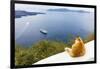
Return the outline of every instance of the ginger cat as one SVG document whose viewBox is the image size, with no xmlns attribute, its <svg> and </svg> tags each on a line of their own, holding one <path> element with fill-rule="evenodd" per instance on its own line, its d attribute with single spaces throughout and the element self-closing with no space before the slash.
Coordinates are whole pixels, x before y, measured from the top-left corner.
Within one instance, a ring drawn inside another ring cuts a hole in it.
<svg viewBox="0 0 100 69">
<path fill-rule="evenodd" d="M 85 47 L 83 42 L 81 38 L 79 37 L 78 36 L 75 40 L 75 42 L 72 46 L 72 48 L 65 48 L 65 49 L 69 54 L 71 57 L 76 57 L 83 56 L 85 53 Z"/>
</svg>

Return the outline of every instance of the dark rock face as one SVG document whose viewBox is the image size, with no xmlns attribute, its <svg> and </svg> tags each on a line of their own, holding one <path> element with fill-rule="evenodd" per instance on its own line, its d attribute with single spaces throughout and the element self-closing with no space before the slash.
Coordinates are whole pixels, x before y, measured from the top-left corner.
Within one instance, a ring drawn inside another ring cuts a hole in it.
<svg viewBox="0 0 100 69">
<path fill-rule="evenodd" d="M 16 12 L 15 10 L 15 18 L 19 18 L 23 16 L 36 15 L 40 14 L 44 14 L 46 13 L 36 12 L 30 12 L 17 10 Z"/>
</svg>

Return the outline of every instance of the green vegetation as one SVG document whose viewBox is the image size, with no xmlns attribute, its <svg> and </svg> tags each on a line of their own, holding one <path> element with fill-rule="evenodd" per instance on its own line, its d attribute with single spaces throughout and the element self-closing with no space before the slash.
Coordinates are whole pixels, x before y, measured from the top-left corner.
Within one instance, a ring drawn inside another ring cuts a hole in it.
<svg viewBox="0 0 100 69">
<path fill-rule="evenodd" d="M 62 42 L 58 41 L 43 40 L 41 41 L 40 41 L 32 46 L 33 47 L 27 48 L 23 47 L 18 45 L 16 45 L 15 52 L 15 64 L 16 66 L 19 65 L 17 66 L 24 65 L 30 65 L 42 59 L 46 58 L 50 56 L 58 53 L 63 52 L 65 47 L 68 46 L 68 45 Z"/>
</svg>

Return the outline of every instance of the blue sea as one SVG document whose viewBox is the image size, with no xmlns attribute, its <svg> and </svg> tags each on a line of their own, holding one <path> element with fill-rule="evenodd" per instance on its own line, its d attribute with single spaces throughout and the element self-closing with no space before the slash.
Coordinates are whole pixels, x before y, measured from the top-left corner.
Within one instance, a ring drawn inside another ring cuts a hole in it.
<svg viewBox="0 0 100 69">
<path fill-rule="evenodd" d="M 52 12 L 48 11 L 44 14 L 32 15 L 27 16 L 23 16 L 19 18 L 15 18 L 15 43 L 25 46 L 29 46 L 28 47 L 37 42 L 44 39 L 53 40 L 57 40 L 65 42 L 68 42 L 71 38 L 72 40 L 72 36 L 74 37 L 79 36 L 83 38 L 87 37 L 90 33 L 94 32 L 94 13 L 90 12 L 86 13 L 82 12 Z M 44 30 L 48 31 L 47 35 L 44 34 L 40 32 L 40 29 L 44 29 Z"/>
</svg>

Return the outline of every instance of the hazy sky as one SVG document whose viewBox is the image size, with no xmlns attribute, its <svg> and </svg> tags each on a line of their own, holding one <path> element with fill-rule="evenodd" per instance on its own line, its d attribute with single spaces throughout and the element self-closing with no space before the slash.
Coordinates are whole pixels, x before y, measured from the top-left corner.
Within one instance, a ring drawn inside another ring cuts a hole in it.
<svg viewBox="0 0 100 69">
<path fill-rule="evenodd" d="M 94 12 L 94 9 L 92 8 L 85 8 L 81 7 L 83 8 L 75 7 L 69 7 L 65 6 L 67 7 L 58 6 L 54 6 L 42 5 L 36 5 L 24 4 L 15 4 L 15 10 L 20 10 L 31 11 L 35 11 L 39 12 L 40 11 L 44 12 L 49 9 L 64 8 L 66 8 L 76 10 L 83 10 L 91 12 Z"/>
</svg>

